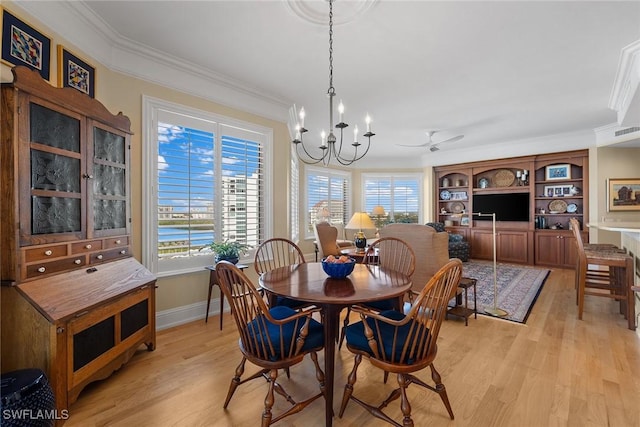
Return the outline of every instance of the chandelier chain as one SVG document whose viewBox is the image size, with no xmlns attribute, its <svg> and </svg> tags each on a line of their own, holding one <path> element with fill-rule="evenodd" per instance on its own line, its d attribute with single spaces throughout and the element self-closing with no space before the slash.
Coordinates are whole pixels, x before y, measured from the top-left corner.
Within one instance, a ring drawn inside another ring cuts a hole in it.
<svg viewBox="0 0 640 427">
<path fill-rule="evenodd" d="M 335 93 L 335 90 L 333 86 L 333 11 L 332 6 L 333 0 L 330 0 L 329 3 L 329 85 L 328 94 L 330 95 Z"/>
</svg>

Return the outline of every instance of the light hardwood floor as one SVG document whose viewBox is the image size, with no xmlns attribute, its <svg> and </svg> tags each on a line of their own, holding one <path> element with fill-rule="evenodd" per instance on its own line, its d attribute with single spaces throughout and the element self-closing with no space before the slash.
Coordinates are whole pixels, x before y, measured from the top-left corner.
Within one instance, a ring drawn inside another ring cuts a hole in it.
<svg viewBox="0 0 640 427">
<path fill-rule="evenodd" d="M 640 427 L 640 337 L 629 330 L 615 302 L 605 298 L 587 297 L 583 321 L 578 321 L 572 270 L 552 270 L 525 326 L 480 315 L 465 327 L 463 321 L 451 319 L 444 322 L 439 339 L 439 352 L 435 363 L 441 374 L 456 418 L 452 422 L 438 396 L 412 385 L 409 390 L 415 426 L 582 426 Z M 240 358 L 237 346 L 237 333 L 231 317 L 226 314 L 223 331 L 219 330 L 217 317 L 158 332 L 156 351 L 150 352 L 141 349 L 130 362 L 109 378 L 86 388 L 72 407 L 66 426 L 154 426 L 259 426 L 267 382 L 260 379 L 239 387 L 227 410 L 221 409 L 230 379 Z M 387 386 L 382 383 L 382 374 L 363 360 L 353 394 L 367 401 L 382 400 L 396 382 L 392 375 Z M 317 390 L 312 363 L 308 358 L 292 370 L 291 381 L 282 374 L 279 378 L 292 396 L 308 396 Z M 324 422 L 324 401 L 319 399 L 303 411 L 276 424 L 280 426 L 322 426 Z M 378 426 L 389 425 L 372 417 L 356 404 L 350 403 L 343 418 L 334 418 L 334 426 Z M 352 365 L 352 356 L 344 347 L 337 355 L 335 401 L 337 414 L 346 376 Z M 390 405 L 389 413 L 397 419 L 401 419 L 397 400 Z M 284 408 L 283 398 L 277 397 L 275 408 Z M 430 381 L 428 370 L 421 375 Z"/>
</svg>

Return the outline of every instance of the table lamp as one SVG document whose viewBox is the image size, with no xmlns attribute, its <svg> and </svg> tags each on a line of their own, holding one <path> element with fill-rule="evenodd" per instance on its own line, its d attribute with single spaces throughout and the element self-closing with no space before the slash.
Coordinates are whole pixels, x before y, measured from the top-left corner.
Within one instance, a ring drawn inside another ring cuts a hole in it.
<svg viewBox="0 0 640 427">
<path fill-rule="evenodd" d="M 364 234 L 363 229 L 371 229 L 376 228 L 369 216 L 366 212 L 355 212 L 345 228 L 350 229 L 359 229 L 354 238 L 354 245 L 358 248 L 358 252 L 364 252 L 366 245 L 366 237 Z"/>
<path fill-rule="evenodd" d="M 381 217 L 385 217 L 386 213 L 383 206 L 379 205 L 373 207 L 372 214 L 376 219 L 376 236 L 379 236 L 379 232 L 380 224 Z"/>
</svg>

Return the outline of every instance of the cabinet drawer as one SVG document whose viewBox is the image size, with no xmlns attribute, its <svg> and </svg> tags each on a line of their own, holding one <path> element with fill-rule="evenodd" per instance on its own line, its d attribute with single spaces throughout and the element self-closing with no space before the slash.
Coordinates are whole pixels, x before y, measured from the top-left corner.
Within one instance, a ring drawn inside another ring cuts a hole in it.
<svg viewBox="0 0 640 427">
<path fill-rule="evenodd" d="M 121 248 L 113 249 L 107 251 L 103 251 L 91 254 L 90 259 L 90 263 L 93 264 L 104 262 L 112 260 L 119 258 L 128 256 L 130 252 L 130 248 L 126 247 Z"/>
<path fill-rule="evenodd" d="M 72 244 L 72 254 L 85 253 L 103 249 L 102 248 L 103 244 L 102 240 L 92 240 L 90 241 L 83 241 Z"/>
<path fill-rule="evenodd" d="M 25 250 L 25 261 L 28 263 L 41 260 L 53 259 L 54 258 L 62 257 L 67 255 L 67 245 L 55 245 L 36 248 L 28 249 Z"/>
<path fill-rule="evenodd" d="M 86 265 L 86 256 L 76 256 L 49 262 L 35 263 L 26 267 L 26 278 L 32 278 L 73 269 Z"/>
<path fill-rule="evenodd" d="M 129 244 L 129 240 L 128 236 L 119 236 L 117 237 L 113 237 L 104 239 L 105 249 L 128 246 Z"/>
</svg>

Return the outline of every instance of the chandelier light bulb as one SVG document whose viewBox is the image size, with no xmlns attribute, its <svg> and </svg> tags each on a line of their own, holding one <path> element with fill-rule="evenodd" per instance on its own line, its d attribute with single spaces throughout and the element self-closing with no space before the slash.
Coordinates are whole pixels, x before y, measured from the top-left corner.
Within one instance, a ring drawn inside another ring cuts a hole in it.
<svg viewBox="0 0 640 427">
<path fill-rule="evenodd" d="M 357 124 L 354 128 L 354 143 L 357 143 L 358 133 L 358 129 Z"/>
<path fill-rule="evenodd" d="M 339 118 L 339 123 L 342 123 L 343 121 L 344 106 L 342 102 L 342 100 L 340 100 L 340 102 L 338 106 Z"/>
<path fill-rule="evenodd" d="M 365 120 L 367 127 L 367 132 L 371 132 L 371 128 L 370 123 L 371 125 L 371 119 L 368 113 L 365 118 Z"/>
<path fill-rule="evenodd" d="M 300 110 L 299 114 L 300 122 L 300 127 L 302 128 L 304 127 L 304 123 L 305 113 L 304 107 L 303 106 Z"/>
<path fill-rule="evenodd" d="M 321 147 L 326 147 L 326 133 L 323 129 L 320 135 L 321 137 Z"/>
</svg>

